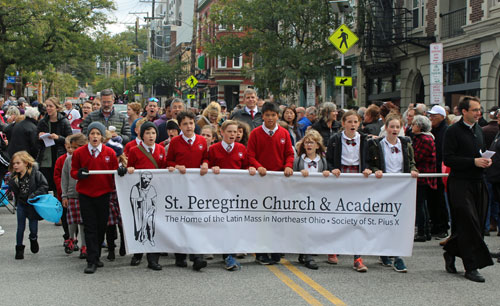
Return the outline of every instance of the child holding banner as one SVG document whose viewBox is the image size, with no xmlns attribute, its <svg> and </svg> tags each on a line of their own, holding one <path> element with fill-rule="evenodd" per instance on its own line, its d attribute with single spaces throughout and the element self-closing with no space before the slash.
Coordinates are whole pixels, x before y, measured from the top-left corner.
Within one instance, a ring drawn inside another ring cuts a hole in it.
<svg viewBox="0 0 500 306">
<path fill-rule="evenodd" d="M 296 146 L 298 154 L 294 161 L 293 168 L 294 171 L 300 171 L 304 177 L 308 176 L 310 172 L 321 172 L 327 178 L 329 174 L 327 162 L 324 156 L 325 149 L 322 136 L 316 130 L 312 130 L 307 131 L 303 139 L 298 142 Z M 317 270 L 318 266 L 311 255 L 305 254 L 300 254 L 298 260 L 301 263 L 310 269 Z"/>
<path fill-rule="evenodd" d="M 368 135 L 358 132 L 361 120 L 360 115 L 355 111 L 349 110 L 342 117 L 342 131 L 332 136 L 329 141 L 326 158 L 328 162 L 329 168 L 337 178 L 343 173 L 362 173 L 366 178 L 373 172 L 367 167 L 368 149 Z M 360 255 L 354 255 L 354 260 L 353 269 L 359 272 L 365 272 L 369 269 L 364 265 Z M 332 254 L 328 256 L 328 263 L 338 264 L 337 254 Z"/>
<path fill-rule="evenodd" d="M 184 111 L 178 114 L 177 118 L 182 134 L 173 138 L 170 143 L 166 159 L 167 167 L 171 172 L 177 169 L 182 174 L 186 174 L 186 168 L 200 168 L 200 175 L 205 175 L 208 171 L 208 155 L 207 144 L 205 138 L 195 134 L 195 116 L 192 112 Z M 200 254 L 193 255 L 190 255 L 190 260 L 193 261 L 193 270 L 198 271 L 207 266 L 207 263 Z M 176 260 L 175 265 L 181 267 L 187 267 L 186 258 L 186 254 L 175 253 Z"/>
<path fill-rule="evenodd" d="M 70 136 L 66 138 L 66 142 L 69 144 L 66 148 L 68 155 L 63 164 L 61 176 L 61 190 L 62 206 L 67 209 L 67 216 L 66 214 L 69 232 L 69 237 L 65 249 L 66 254 L 70 254 L 74 251 L 77 251 L 76 247 L 78 226 L 82 245 L 80 251 L 80 259 L 85 259 L 87 255 L 87 250 L 85 240 L 83 224 L 81 217 L 79 201 L 78 200 L 78 194 L 76 191 L 76 180 L 70 176 L 72 156 L 73 152 L 80 147 L 87 144 L 87 139 L 81 132 Z"/>
<path fill-rule="evenodd" d="M 8 184 L 15 197 L 16 205 L 17 224 L 16 243 L 16 250 L 15 259 L 24 259 L 24 251 L 25 247 L 23 244 L 24 233 L 26 224 L 26 218 L 28 219 L 30 232 L 29 236 L 31 252 L 35 254 L 39 252 L 39 245 L 37 241 L 38 225 L 38 221 L 42 219 L 38 214 L 33 206 L 27 203 L 28 199 L 44 194 L 48 193 L 48 185 L 47 181 L 41 172 L 36 167 L 35 161 L 27 151 L 19 151 L 12 156 L 8 170 L 12 173 L 11 177 Z"/>
<path fill-rule="evenodd" d="M 236 142 L 236 136 L 238 132 L 238 122 L 231 120 L 223 122 L 221 129 L 222 141 L 212 145 L 209 149 L 209 166 L 215 174 L 219 174 L 221 169 L 248 169 L 250 174 L 251 175 L 255 175 L 257 170 L 253 167 L 248 167 L 248 160 L 247 151 L 244 145 Z M 226 266 L 225 268 L 229 271 L 235 271 L 240 269 L 241 267 L 240 263 L 235 258 L 236 254 L 223 254 L 223 256 Z"/>
<path fill-rule="evenodd" d="M 140 144 L 142 140 L 141 139 L 139 136 L 137 136 L 134 141 L 130 141 L 126 144 L 124 149 L 123 152 L 124 153 L 126 157 L 128 157 L 130 152 L 133 147 L 135 147 Z M 140 129 L 142 124 L 148 121 L 147 118 L 141 118 L 136 122 L 135 129 L 134 129 L 136 134 L 139 135 L 140 133 Z"/>
<path fill-rule="evenodd" d="M 71 172 L 71 176 L 78 181 L 76 185 L 76 190 L 79 194 L 79 200 L 81 215 L 83 220 L 87 250 L 87 266 L 84 270 L 84 273 L 89 274 L 95 273 L 97 267 L 102 267 L 103 263 L 99 260 L 101 251 L 101 246 L 103 242 L 106 231 L 109 212 L 110 194 L 114 189 L 113 175 L 105 174 L 94 175 L 90 178 L 89 170 L 116 170 L 118 167 L 118 161 L 114 150 L 104 145 L 103 142 L 106 132 L 106 128 L 101 122 L 92 122 L 88 127 L 87 131 L 89 142 L 87 146 L 83 146 L 74 151 L 72 158 Z"/>
<path fill-rule="evenodd" d="M 166 167 L 166 156 L 164 146 L 155 143 L 158 134 L 156 125 L 149 121 L 142 124 L 141 126 L 139 135 L 142 140 L 142 143 L 131 149 L 129 156 L 127 167 L 127 172 L 130 174 L 134 173 L 135 169 L 157 169 Z M 162 266 L 158 263 L 160 255 L 160 253 L 147 253 L 146 255 L 148 263 L 148 268 L 157 271 L 162 270 Z M 143 256 L 142 252 L 137 254 L 134 254 L 131 260 L 131 266 L 138 266 L 140 263 Z M 125 174 L 122 167 L 119 172 L 120 176 Z M 154 202 L 152 206 L 154 210 L 155 208 Z"/>
<path fill-rule="evenodd" d="M 375 174 L 376 178 L 382 178 L 383 173 L 410 173 L 413 178 L 418 178 L 418 171 L 414 159 L 414 154 L 410 138 L 404 136 L 398 137 L 402 124 L 402 118 L 397 114 L 389 114 L 386 118 L 385 126 L 386 136 L 371 140 L 369 143 L 369 156 L 368 163 L 369 167 Z M 407 269 L 402 258 L 398 257 L 394 257 L 394 262 L 387 256 L 380 256 L 382 266 L 393 266 L 394 271 L 406 273 Z"/>
<path fill-rule="evenodd" d="M 293 175 L 294 152 L 288 131 L 277 124 L 279 117 L 279 108 L 275 103 L 265 102 L 261 110 L 263 121 L 263 125 L 255 128 L 250 134 L 248 142 L 248 153 L 250 166 L 257 168 L 258 173 L 262 176 L 266 175 L 267 170 L 274 171 L 283 171 L 286 177 Z M 256 254 L 256 261 L 263 265 L 268 265 L 278 263 L 281 259 L 280 253 L 276 253 L 269 255 L 270 254 Z"/>
</svg>

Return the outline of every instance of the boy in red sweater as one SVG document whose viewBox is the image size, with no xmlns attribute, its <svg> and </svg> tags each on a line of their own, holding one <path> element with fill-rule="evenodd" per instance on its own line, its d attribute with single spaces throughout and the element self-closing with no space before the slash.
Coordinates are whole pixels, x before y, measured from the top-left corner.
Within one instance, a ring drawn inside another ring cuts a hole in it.
<svg viewBox="0 0 500 306">
<path fill-rule="evenodd" d="M 257 170 L 253 167 L 248 167 L 248 160 L 247 151 L 244 145 L 236 142 L 235 143 L 238 131 L 238 122 L 231 120 L 223 122 L 221 129 L 222 141 L 210 146 L 209 151 L 209 164 L 214 174 L 219 174 L 221 169 L 248 169 L 250 174 L 251 175 L 255 175 Z M 223 254 L 223 256 L 226 266 L 225 268 L 229 271 L 235 271 L 240 269 L 241 267 L 240 263 L 235 258 L 235 254 Z"/>
<path fill-rule="evenodd" d="M 139 145 L 131 149 L 128 160 L 127 171 L 130 174 L 134 173 L 135 169 L 157 169 L 166 167 L 166 157 L 165 150 L 163 146 L 155 143 L 157 136 L 157 128 L 155 124 L 149 121 L 142 124 L 140 130 L 139 136 L 142 141 Z M 134 230 L 136 234 L 136 237 L 141 237 L 145 240 L 148 236 L 150 240 L 154 235 L 154 213 L 156 210 L 155 203 L 156 199 L 152 200 L 152 208 L 149 212 L 152 217 L 149 224 L 143 228 L 138 228 L 137 224 L 134 224 Z M 148 253 L 146 257 L 148 262 L 148 268 L 158 271 L 163 269 L 159 262 L 160 253 Z M 133 255 L 131 262 L 131 266 L 138 266 L 140 263 L 143 256 L 141 252 Z M 140 235 L 140 231 L 145 231 L 147 227 L 150 232 L 149 235 Z M 119 173 L 120 175 L 124 174 L 124 169 L 119 169 Z"/>
<path fill-rule="evenodd" d="M 118 162 L 114 150 L 104 145 L 103 142 L 105 136 L 106 128 L 101 122 L 93 122 L 87 127 L 89 142 L 87 146 L 83 146 L 74 151 L 72 158 L 71 175 L 74 179 L 77 179 L 76 190 L 79 194 L 79 199 L 81 214 L 83 220 L 86 244 L 87 246 L 87 266 L 83 273 L 91 274 L 95 272 L 97 267 L 102 267 L 103 263 L 99 260 L 101 251 L 101 246 L 104 240 L 104 236 L 106 232 L 109 212 L 110 193 L 113 191 L 114 184 L 112 175 L 94 175 L 90 178 L 89 170 L 116 170 L 118 167 Z"/>
<path fill-rule="evenodd" d="M 205 175 L 208 171 L 208 155 L 207 144 L 205 138 L 195 134 L 195 115 L 191 112 L 182 111 L 178 114 L 177 118 L 182 134 L 173 138 L 170 143 L 166 159 L 168 169 L 172 172 L 176 169 L 182 174 L 186 174 L 186 168 L 200 168 L 200 175 Z M 190 259 L 193 263 L 193 268 L 196 272 L 207 266 L 207 262 L 203 259 L 202 255 L 196 254 L 191 254 Z M 187 267 L 186 258 L 186 254 L 175 253 L 176 260 L 175 265 L 181 267 Z"/>
<path fill-rule="evenodd" d="M 254 129 L 250 134 L 247 148 L 250 166 L 255 167 L 261 176 L 265 176 L 267 170 L 274 171 L 283 171 L 286 177 L 293 175 L 293 169 L 294 153 L 290 136 L 287 130 L 277 124 L 279 117 L 279 109 L 277 105 L 267 101 L 263 106 L 261 111 L 264 124 Z M 280 254 L 273 253 L 270 259 L 268 254 L 256 254 L 256 261 L 261 264 L 266 265 L 277 263 L 280 261 Z"/>
</svg>

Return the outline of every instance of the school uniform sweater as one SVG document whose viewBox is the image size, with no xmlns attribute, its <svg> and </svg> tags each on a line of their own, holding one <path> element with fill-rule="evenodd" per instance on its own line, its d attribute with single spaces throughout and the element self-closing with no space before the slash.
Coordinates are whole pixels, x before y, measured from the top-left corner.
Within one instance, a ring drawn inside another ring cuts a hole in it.
<svg viewBox="0 0 500 306">
<path fill-rule="evenodd" d="M 128 158 L 128 162 L 127 167 L 133 167 L 137 169 L 156 169 L 155 165 L 151 161 L 140 149 L 139 146 L 143 146 L 141 145 L 133 147 L 130 151 Z M 160 145 L 155 143 L 155 147 L 154 151 L 152 155 L 154 159 L 157 163 L 159 169 L 166 168 L 166 155 L 164 147 Z M 148 150 L 145 148 L 146 152 Z"/>
<path fill-rule="evenodd" d="M 78 179 L 78 171 L 82 168 L 86 168 L 89 170 L 116 170 L 118 167 L 118 162 L 114 150 L 102 144 L 102 150 L 96 158 L 92 157 L 90 153 L 87 145 L 81 147 L 74 151 L 72 158 L 71 175 L 74 179 L 78 180 L 76 187 L 78 193 L 91 197 L 98 197 L 111 192 L 114 190 L 114 183 L 112 175 L 92 175 L 84 179 Z"/>
<path fill-rule="evenodd" d="M 182 165 L 188 168 L 199 168 L 204 162 L 208 163 L 208 153 L 206 140 L 204 137 L 197 135 L 194 142 L 191 146 L 183 139 L 182 134 L 173 138 L 170 143 L 167 155 L 167 167 L 174 167 L 177 165 Z"/>
<path fill-rule="evenodd" d="M 222 141 L 209 147 L 209 167 L 219 166 L 222 169 L 248 169 L 248 158 L 247 151 L 244 145 L 236 142 L 232 144 L 233 147 L 230 153 L 222 146 Z"/>
<path fill-rule="evenodd" d="M 128 158 L 130 153 L 130 152 L 132 148 L 136 147 L 138 145 L 136 140 L 134 138 L 134 140 L 127 143 L 124 148 L 124 153 Z"/>
<path fill-rule="evenodd" d="M 56 161 L 54 168 L 54 182 L 56 186 L 57 192 L 57 198 L 60 199 L 62 194 L 61 183 L 62 170 L 66 159 L 68 155 L 66 154 L 62 154 Z"/>
<path fill-rule="evenodd" d="M 265 132 L 261 126 L 259 126 L 250 133 L 247 150 L 249 159 L 249 164 L 256 168 L 263 167 L 270 171 L 281 171 L 288 167 L 293 168 L 294 154 L 290 136 L 287 130 L 279 126 L 277 131 L 271 136 Z"/>
</svg>

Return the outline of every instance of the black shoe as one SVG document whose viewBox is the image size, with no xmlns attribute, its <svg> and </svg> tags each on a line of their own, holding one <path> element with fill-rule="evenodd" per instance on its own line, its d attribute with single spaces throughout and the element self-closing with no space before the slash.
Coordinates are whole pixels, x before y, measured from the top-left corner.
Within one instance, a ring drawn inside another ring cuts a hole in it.
<svg viewBox="0 0 500 306">
<path fill-rule="evenodd" d="M 468 279 L 475 282 L 485 282 L 485 278 L 479 273 L 477 269 L 472 269 L 474 270 L 466 271 L 464 275 L 466 279 Z"/>
<path fill-rule="evenodd" d="M 426 242 L 427 240 L 425 236 L 423 235 L 418 235 L 414 238 L 414 242 Z"/>
<path fill-rule="evenodd" d="M 427 233 L 425 236 L 426 240 L 429 241 L 433 238 L 432 237 L 430 233 Z"/>
<path fill-rule="evenodd" d="M 204 260 L 200 258 L 195 258 L 193 262 L 193 270 L 198 271 L 207 266 L 207 261 Z"/>
<path fill-rule="evenodd" d="M 500 263 L 500 256 L 498 259 L 497 257 L 497 262 Z"/>
<path fill-rule="evenodd" d="M 298 262 L 302 264 L 305 264 L 305 261 L 306 255 L 300 254 L 298 258 Z"/>
<path fill-rule="evenodd" d="M 435 239 L 437 240 L 444 239 L 448 237 L 448 232 L 446 231 L 439 233 L 436 235 L 435 234 Z"/>
<path fill-rule="evenodd" d="M 491 252 L 490 251 L 490 256 L 493 258 L 500 258 L 500 252 L 495 252 L 497 253 Z"/>
<path fill-rule="evenodd" d="M 185 259 L 176 259 L 175 264 L 177 267 L 181 267 L 183 268 L 187 267 L 187 263 Z"/>
<path fill-rule="evenodd" d="M 147 267 L 152 270 L 158 271 L 162 270 L 162 266 L 160 264 L 156 263 L 148 263 L 148 266 Z"/>
<path fill-rule="evenodd" d="M 261 255 L 256 257 L 256 262 L 262 265 L 270 265 L 274 263 L 270 259 L 267 254 L 265 255 Z"/>
<path fill-rule="evenodd" d="M 457 271 L 455 265 L 455 256 L 450 255 L 447 251 L 443 255 L 445 262 L 445 270 L 449 273 L 457 273 Z"/>
<path fill-rule="evenodd" d="M 141 258 L 136 258 L 138 257 L 133 256 L 131 260 L 131 261 L 130 265 L 133 266 L 138 266 L 141 262 Z"/>
<path fill-rule="evenodd" d="M 15 247 L 16 250 L 15 259 L 24 259 L 24 252 L 25 246 L 23 245 L 19 245 Z"/>
<path fill-rule="evenodd" d="M 119 251 L 119 255 L 121 256 L 125 256 L 126 255 L 125 244 L 122 242 L 120 245 Z"/>
<path fill-rule="evenodd" d="M 207 266 L 207 261 L 200 258 L 195 258 L 195 260 L 193 262 L 193 270 L 198 271 L 199 271 Z"/>
<path fill-rule="evenodd" d="M 274 263 L 278 263 L 280 262 L 282 257 L 280 253 L 271 253 L 271 261 Z"/>
<path fill-rule="evenodd" d="M 317 270 L 319 268 L 315 261 L 311 259 L 312 260 L 307 261 L 304 263 L 305 267 L 309 268 L 310 269 Z"/>
<path fill-rule="evenodd" d="M 115 259 L 115 253 L 114 248 L 109 248 L 108 251 L 108 255 L 107 257 L 108 261 L 114 261 Z"/>
<path fill-rule="evenodd" d="M 105 266 L 104 265 L 102 261 L 98 260 L 96 264 L 97 268 L 101 268 Z"/>
<path fill-rule="evenodd" d="M 490 236 L 490 234 L 489 230 L 485 230 L 484 235 L 485 236 Z"/>
<path fill-rule="evenodd" d="M 30 241 L 30 248 L 31 252 L 35 254 L 38 253 L 39 249 L 39 243 L 38 245 L 37 239 L 29 239 Z"/>
<path fill-rule="evenodd" d="M 86 268 L 84 269 L 84 273 L 87 274 L 91 274 L 95 273 L 96 269 L 97 271 L 97 266 L 96 264 L 88 263 Z"/>
</svg>

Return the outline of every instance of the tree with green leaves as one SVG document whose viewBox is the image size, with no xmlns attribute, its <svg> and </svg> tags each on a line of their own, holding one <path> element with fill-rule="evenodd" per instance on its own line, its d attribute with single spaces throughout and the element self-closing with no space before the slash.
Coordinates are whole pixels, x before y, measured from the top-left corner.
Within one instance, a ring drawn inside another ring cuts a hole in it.
<svg viewBox="0 0 500 306">
<path fill-rule="evenodd" d="M 175 61 L 174 63 L 168 63 L 160 60 L 152 59 L 147 62 L 143 64 L 142 68 L 138 71 L 137 76 L 137 81 L 146 86 L 151 88 L 162 87 L 167 89 L 167 95 L 170 96 L 172 95 L 175 89 L 175 81 L 183 79 L 187 77 L 187 72 L 182 71 L 183 63 L 179 61 Z"/>
<path fill-rule="evenodd" d="M 210 26 L 221 25 L 230 30 L 223 35 L 202 38 L 209 42 L 205 48 L 208 54 L 214 56 L 218 55 L 232 57 L 245 54 L 253 57 L 253 63 L 244 66 L 243 70 L 247 77 L 254 77 L 255 86 L 262 90 L 267 90 L 276 95 L 282 94 L 292 96 L 299 90 L 303 90 L 307 80 L 314 80 L 324 75 L 326 64 L 331 63 L 336 57 L 335 48 L 327 39 L 339 25 L 338 18 L 327 0 L 276 0 L 272 1 L 264 0 L 220 0 L 211 7 Z M 243 34 L 239 31 L 232 32 L 231 29 L 244 29 Z"/>
<path fill-rule="evenodd" d="M 8 1 L 0 1 L 0 89 L 2 89 L 5 73 L 9 66 L 15 65 L 16 70 L 25 71 L 42 70 L 50 65 L 57 67 L 75 58 L 88 58 L 89 52 L 93 52 L 94 42 L 91 37 L 92 31 L 104 27 L 108 20 L 105 11 L 114 9 L 113 0 L 10 0 Z"/>
</svg>

